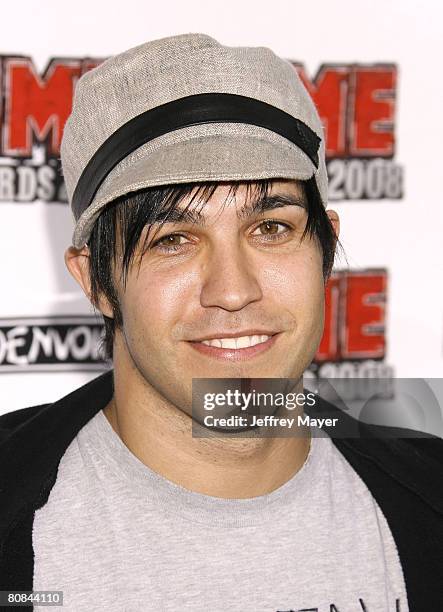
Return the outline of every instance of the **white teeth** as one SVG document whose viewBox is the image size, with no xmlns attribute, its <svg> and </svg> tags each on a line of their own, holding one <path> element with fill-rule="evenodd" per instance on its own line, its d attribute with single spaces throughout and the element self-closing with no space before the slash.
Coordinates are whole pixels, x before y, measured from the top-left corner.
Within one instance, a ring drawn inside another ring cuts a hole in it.
<svg viewBox="0 0 443 612">
<path fill-rule="evenodd" d="M 245 337 L 241 337 L 236 339 L 237 341 L 237 349 L 246 348 L 250 346 L 250 337 L 246 336 Z"/>
<path fill-rule="evenodd" d="M 226 339 L 220 339 L 221 344 L 223 349 L 236 349 L 237 347 L 237 342 L 235 338 L 230 338 Z"/>
<path fill-rule="evenodd" d="M 219 339 L 203 340 L 202 343 L 209 346 L 226 349 L 236 349 L 247 348 L 251 346 L 265 342 L 271 337 L 267 335 L 254 335 L 252 336 L 247 336 L 235 338 L 223 338 Z"/>
</svg>

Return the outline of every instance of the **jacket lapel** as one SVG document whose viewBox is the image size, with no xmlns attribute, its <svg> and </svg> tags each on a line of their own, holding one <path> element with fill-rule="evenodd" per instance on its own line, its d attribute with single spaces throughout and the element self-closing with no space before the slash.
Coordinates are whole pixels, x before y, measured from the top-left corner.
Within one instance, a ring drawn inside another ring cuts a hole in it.
<svg viewBox="0 0 443 612">
<path fill-rule="evenodd" d="M 95 414 L 109 403 L 113 393 L 112 369 L 56 402 L 42 407 L 38 411 L 19 426 L 0 444 L 0 509 L 0 543 L 11 526 L 26 508 L 36 508 L 41 506 L 45 497 L 44 492 L 56 472 L 60 461 L 67 448 L 78 432 Z M 15 415 L 21 416 L 19 411 Z"/>
</svg>

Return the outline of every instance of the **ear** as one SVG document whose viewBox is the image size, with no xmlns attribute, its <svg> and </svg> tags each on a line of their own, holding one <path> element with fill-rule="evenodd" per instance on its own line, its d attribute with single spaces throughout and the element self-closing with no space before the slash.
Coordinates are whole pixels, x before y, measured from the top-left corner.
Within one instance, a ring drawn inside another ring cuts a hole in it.
<svg viewBox="0 0 443 612">
<path fill-rule="evenodd" d="M 326 213 L 333 227 L 336 238 L 340 237 L 339 236 L 340 230 L 340 222 L 339 217 L 336 211 L 334 210 L 327 210 Z"/>
<path fill-rule="evenodd" d="M 64 257 L 66 266 L 73 277 L 78 283 L 91 303 L 93 303 L 91 296 L 91 285 L 89 260 L 90 256 L 89 249 L 86 245 L 80 249 L 77 249 L 72 246 L 66 250 Z M 97 304 L 94 304 L 100 311 L 104 315 L 110 318 L 114 318 L 112 309 L 108 301 L 104 296 L 100 296 Z"/>
</svg>

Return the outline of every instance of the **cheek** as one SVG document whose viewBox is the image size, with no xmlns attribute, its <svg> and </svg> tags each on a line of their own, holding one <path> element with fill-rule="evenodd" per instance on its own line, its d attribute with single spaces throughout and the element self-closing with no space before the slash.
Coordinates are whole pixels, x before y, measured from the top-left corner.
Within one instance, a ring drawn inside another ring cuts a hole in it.
<svg viewBox="0 0 443 612">
<path fill-rule="evenodd" d="M 167 336 L 175 322 L 183 317 L 185 305 L 190 303 L 195 291 L 195 275 L 188 273 L 179 274 L 175 271 L 167 271 L 144 273 L 142 269 L 139 276 L 128 281 L 125 293 L 121 301 L 123 320 L 125 331 L 131 330 L 131 337 L 135 336 L 135 330 L 143 334 L 144 339 L 154 344 Z"/>
<path fill-rule="evenodd" d="M 322 258 L 317 249 L 309 248 L 291 256 L 272 261 L 262 269 L 263 286 L 266 294 L 274 300 L 277 300 L 289 310 L 296 315 L 299 322 L 305 317 L 309 320 L 322 319 L 324 295 L 324 282 L 322 270 Z"/>
</svg>

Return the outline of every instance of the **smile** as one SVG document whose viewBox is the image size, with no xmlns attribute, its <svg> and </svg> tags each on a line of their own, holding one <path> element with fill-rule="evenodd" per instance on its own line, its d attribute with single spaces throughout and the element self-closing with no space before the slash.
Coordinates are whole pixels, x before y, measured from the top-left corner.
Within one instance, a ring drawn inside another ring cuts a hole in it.
<svg viewBox="0 0 443 612">
<path fill-rule="evenodd" d="M 271 336 L 265 335 L 253 335 L 251 336 L 243 336 L 235 338 L 219 338 L 208 340 L 203 340 L 202 343 L 209 346 L 226 349 L 241 349 L 250 347 L 262 343 L 266 342 Z"/>
<path fill-rule="evenodd" d="M 233 337 L 222 338 L 214 338 L 197 341 L 189 342 L 190 346 L 201 353 L 210 357 L 221 360 L 236 361 L 241 361 L 249 359 L 265 352 L 271 348 L 280 334 L 276 333 L 271 335 L 265 334 L 256 334 Z"/>
</svg>

